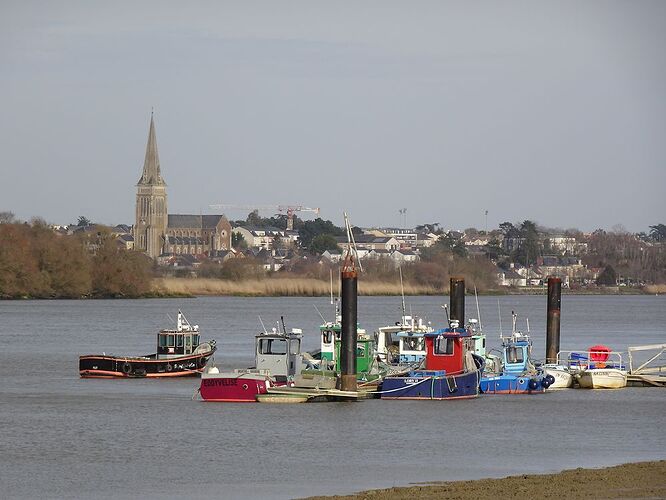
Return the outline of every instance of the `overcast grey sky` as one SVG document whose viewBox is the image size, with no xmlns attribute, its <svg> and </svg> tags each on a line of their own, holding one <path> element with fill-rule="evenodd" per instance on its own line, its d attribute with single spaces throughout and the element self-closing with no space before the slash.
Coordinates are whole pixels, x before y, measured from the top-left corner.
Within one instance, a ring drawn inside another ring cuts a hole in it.
<svg viewBox="0 0 666 500">
<path fill-rule="evenodd" d="M 488 227 L 530 219 L 546 226 L 588 230 L 620 224 L 635 232 L 666 221 L 666 1 L 547 2 L 271 2 L 5 1 L 0 2 L 0 173 L 0 211 L 11 211 L 24 220 L 38 215 L 53 223 L 70 223 L 82 214 L 100 223 L 133 223 L 136 183 L 141 174 L 151 109 L 154 105 L 161 169 L 168 185 L 169 213 L 210 213 L 209 204 L 300 204 L 321 208 L 321 216 L 340 224 L 344 208 L 355 225 L 403 225 L 398 210 L 407 207 L 407 225 L 436 221 L 449 228 L 484 227 L 484 211 L 488 209 Z M 232 219 L 245 214 L 228 212 Z"/>
</svg>

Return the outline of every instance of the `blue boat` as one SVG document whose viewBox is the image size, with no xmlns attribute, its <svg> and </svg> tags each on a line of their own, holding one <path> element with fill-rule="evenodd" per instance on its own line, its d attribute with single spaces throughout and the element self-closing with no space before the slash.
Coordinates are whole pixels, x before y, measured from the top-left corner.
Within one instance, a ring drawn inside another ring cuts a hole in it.
<svg viewBox="0 0 666 500">
<path fill-rule="evenodd" d="M 513 320 L 512 336 L 506 337 L 502 336 L 501 356 L 489 354 L 486 357 L 486 369 L 480 382 L 480 391 L 485 394 L 530 394 L 543 393 L 554 382 L 554 378 L 535 366 L 531 359 L 532 344 L 529 335 L 516 330 L 516 314 L 512 312 Z"/>
<path fill-rule="evenodd" d="M 484 365 L 483 358 L 473 353 L 474 345 L 472 337 L 473 332 L 469 329 L 459 328 L 457 321 L 452 321 L 449 328 L 423 334 L 425 341 L 425 369 L 409 371 L 406 375 L 385 377 L 379 394 L 382 399 L 397 399 L 440 400 L 471 398 L 479 396 L 479 385 Z"/>
</svg>

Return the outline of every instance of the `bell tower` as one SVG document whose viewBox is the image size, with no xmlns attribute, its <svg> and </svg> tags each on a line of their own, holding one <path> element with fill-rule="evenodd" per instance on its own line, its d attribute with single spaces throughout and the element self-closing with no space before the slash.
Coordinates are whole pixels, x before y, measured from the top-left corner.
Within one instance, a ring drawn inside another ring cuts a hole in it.
<svg viewBox="0 0 666 500">
<path fill-rule="evenodd" d="M 135 248 L 146 253 L 152 258 L 159 256 L 163 251 L 168 219 L 167 210 L 166 184 L 161 175 L 153 115 L 151 111 L 151 116 L 147 146 L 142 175 L 137 184 L 136 207 L 135 215 L 136 215 L 134 230 Z"/>
</svg>

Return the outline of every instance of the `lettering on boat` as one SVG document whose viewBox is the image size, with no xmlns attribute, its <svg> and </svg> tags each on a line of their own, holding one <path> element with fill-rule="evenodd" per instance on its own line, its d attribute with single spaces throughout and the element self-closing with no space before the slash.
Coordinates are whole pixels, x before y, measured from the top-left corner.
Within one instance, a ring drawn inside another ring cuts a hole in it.
<svg viewBox="0 0 666 500">
<path fill-rule="evenodd" d="M 409 385 L 416 384 L 420 381 L 422 381 L 422 378 L 421 380 L 416 378 L 408 378 L 404 380 L 404 383 Z"/>
<path fill-rule="evenodd" d="M 202 384 L 207 387 L 222 386 L 237 386 L 238 379 L 233 379 L 223 378 L 215 379 L 206 379 L 202 380 Z"/>
</svg>

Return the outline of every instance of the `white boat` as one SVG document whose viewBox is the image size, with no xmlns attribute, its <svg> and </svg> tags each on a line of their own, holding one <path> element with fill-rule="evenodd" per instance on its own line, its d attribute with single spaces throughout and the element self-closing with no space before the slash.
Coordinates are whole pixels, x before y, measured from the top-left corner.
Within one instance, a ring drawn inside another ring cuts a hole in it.
<svg viewBox="0 0 666 500">
<path fill-rule="evenodd" d="M 566 367 L 581 388 L 604 389 L 614 389 L 626 387 L 627 383 L 627 371 L 622 361 L 622 353 L 611 351 L 609 347 L 599 345 L 588 348 L 587 352 L 561 351 L 561 361 L 566 354 Z"/>
<path fill-rule="evenodd" d="M 554 363 L 549 363 L 541 366 L 545 373 L 553 377 L 554 381 L 549 387 L 549 389 L 556 389 L 569 388 L 573 387 L 574 381 L 574 377 L 567 367 L 563 365 Z"/>
<path fill-rule="evenodd" d="M 578 383 L 581 388 L 603 389 L 613 389 L 626 387 L 627 383 L 627 371 L 613 368 L 597 368 L 593 369 L 586 369 L 576 374 L 575 376 Z"/>
</svg>

